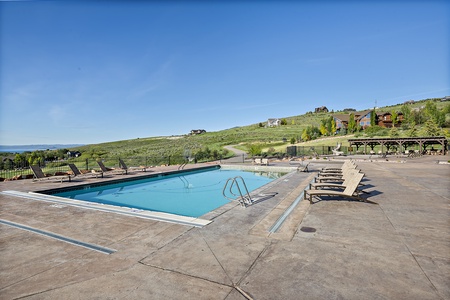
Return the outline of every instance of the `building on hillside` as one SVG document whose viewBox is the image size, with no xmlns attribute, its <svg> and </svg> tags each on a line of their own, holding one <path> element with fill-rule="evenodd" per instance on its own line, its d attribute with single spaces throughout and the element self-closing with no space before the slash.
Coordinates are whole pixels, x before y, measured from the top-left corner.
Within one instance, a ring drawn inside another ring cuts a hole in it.
<svg viewBox="0 0 450 300">
<path fill-rule="evenodd" d="M 199 129 L 195 130 L 191 130 L 190 135 L 196 135 L 204 133 L 206 133 L 206 130 L 202 129 Z"/>
<path fill-rule="evenodd" d="M 322 107 L 315 108 L 315 113 L 328 112 L 329 112 L 328 108 L 324 106 L 320 106 Z"/>
<path fill-rule="evenodd" d="M 374 110 L 364 110 L 366 111 L 355 112 L 353 113 L 357 124 L 361 128 L 365 129 L 371 125 L 371 114 L 374 113 Z M 392 127 L 392 112 L 376 112 L 375 120 L 375 124 L 381 127 L 385 127 L 387 128 Z M 337 132 L 342 128 L 347 128 L 349 122 L 350 114 L 332 114 L 335 121 Z M 404 117 L 403 113 L 399 111 L 397 114 L 397 119 L 394 127 L 400 127 L 403 121 L 404 121 Z M 415 108 L 412 110 L 418 111 L 424 107 L 419 108 Z"/>
<path fill-rule="evenodd" d="M 365 110 L 365 111 L 353 113 L 355 114 L 356 123 L 361 127 L 364 129 L 370 126 L 371 126 L 371 115 L 373 112 L 373 110 Z"/>
<path fill-rule="evenodd" d="M 336 130 L 339 131 L 343 128 L 347 128 L 348 126 L 348 125 L 350 114 L 335 114 L 334 113 L 333 118 L 336 124 Z"/>
<path fill-rule="evenodd" d="M 443 97 L 440 101 L 442 102 L 446 101 L 450 101 L 450 96 L 447 96 Z"/>
<path fill-rule="evenodd" d="M 389 128 L 387 127 L 392 127 L 392 114 L 389 112 L 379 112 L 381 113 L 377 113 L 378 120 L 377 124 L 381 127 L 384 127 Z M 399 112 L 397 114 L 397 119 L 395 125 L 395 127 L 399 127 L 402 123 L 404 121 L 404 117 L 403 113 Z"/>
<path fill-rule="evenodd" d="M 373 110 L 364 110 L 366 111 L 357 112 L 353 112 L 356 124 L 361 127 L 365 129 L 371 125 L 370 121 L 371 117 L 371 113 L 373 113 Z M 338 132 L 341 128 L 347 128 L 349 123 L 350 117 L 351 114 L 335 114 L 334 113 L 333 118 L 336 124 L 336 128 Z"/>
<path fill-rule="evenodd" d="M 69 151 L 66 153 L 68 157 L 77 157 L 81 156 L 81 152 L 79 151 Z"/>
<path fill-rule="evenodd" d="M 408 100 L 410 101 L 406 101 L 403 103 L 407 105 L 408 104 L 413 104 L 416 102 L 413 100 Z"/>
<path fill-rule="evenodd" d="M 268 119 L 267 123 L 267 127 L 276 127 L 281 125 L 281 120 L 277 118 L 270 118 L 272 119 Z"/>
</svg>

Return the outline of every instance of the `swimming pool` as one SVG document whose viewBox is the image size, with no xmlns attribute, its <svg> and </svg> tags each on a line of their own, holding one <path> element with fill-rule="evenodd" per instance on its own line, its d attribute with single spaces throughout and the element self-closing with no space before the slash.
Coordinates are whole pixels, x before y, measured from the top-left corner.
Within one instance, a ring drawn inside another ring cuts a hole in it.
<svg viewBox="0 0 450 300">
<path fill-rule="evenodd" d="M 57 193 L 53 193 L 54 196 L 105 204 L 167 213 L 190 217 L 199 217 L 229 202 L 222 194 L 225 183 L 229 178 L 240 176 L 244 179 L 247 187 L 250 192 L 274 180 L 283 174 L 275 173 L 252 172 L 239 170 L 225 170 L 218 168 L 211 170 L 205 170 L 186 172 L 130 181 L 98 186 L 88 186 L 81 189 Z"/>
</svg>

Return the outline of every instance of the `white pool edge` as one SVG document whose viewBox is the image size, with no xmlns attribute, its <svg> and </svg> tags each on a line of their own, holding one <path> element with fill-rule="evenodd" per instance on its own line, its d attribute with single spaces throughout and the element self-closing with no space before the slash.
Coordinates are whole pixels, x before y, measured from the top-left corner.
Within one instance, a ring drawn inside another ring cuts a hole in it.
<svg viewBox="0 0 450 300">
<path fill-rule="evenodd" d="M 48 202 L 60 205 L 64 205 L 81 208 L 113 213 L 147 219 L 172 223 L 197 227 L 202 227 L 212 222 L 208 220 L 193 217 L 189 217 L 178 215 L 160 212 L 117 206 L 86 201 L 73 199 L 68 199 L 61 197 L 33 192 L 23 192 L 10 190 L 0 192 L 2 194 L 15 197 L 19 197 L 34 200 Z"/>
</svg>

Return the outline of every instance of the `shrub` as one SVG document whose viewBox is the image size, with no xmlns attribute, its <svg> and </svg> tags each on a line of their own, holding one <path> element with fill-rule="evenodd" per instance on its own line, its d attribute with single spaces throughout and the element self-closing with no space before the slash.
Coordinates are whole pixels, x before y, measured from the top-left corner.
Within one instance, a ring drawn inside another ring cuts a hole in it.
<svg viewBox="0 0 450 300">
<path fill-rule="evenodd" d="M 251 156 L 257 156 L 261 155 L 262 151 L 263 145 L 258 143 L 254 143 L 247 146 L 248 152 Z"/>
</svg>

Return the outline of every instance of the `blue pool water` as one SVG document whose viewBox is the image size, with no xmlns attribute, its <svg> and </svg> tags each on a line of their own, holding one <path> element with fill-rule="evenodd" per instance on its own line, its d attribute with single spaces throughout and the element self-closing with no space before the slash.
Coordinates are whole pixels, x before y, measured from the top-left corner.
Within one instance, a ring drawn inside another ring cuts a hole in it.
<svg viewBox="0 0 450 300">
<path fill-rule="evenodd" d="M 245 181 L 247 187 L 250 192 L 276 179 L 279 175 L 249 172 L 244 171 L 215 169 L 211 171 L 205 171 L 189 172 L 176 175 L 168 175 L 161 178 L 150 178 L 113 184 L 54 194 L 55 196 L 113 205 L 168 213 L 192 217 L 198 217 L 223 205 L 229 202 L 223 195 L 222 192 L 227 179 L 237 176 L 241 176 Z"/>
</svg>

